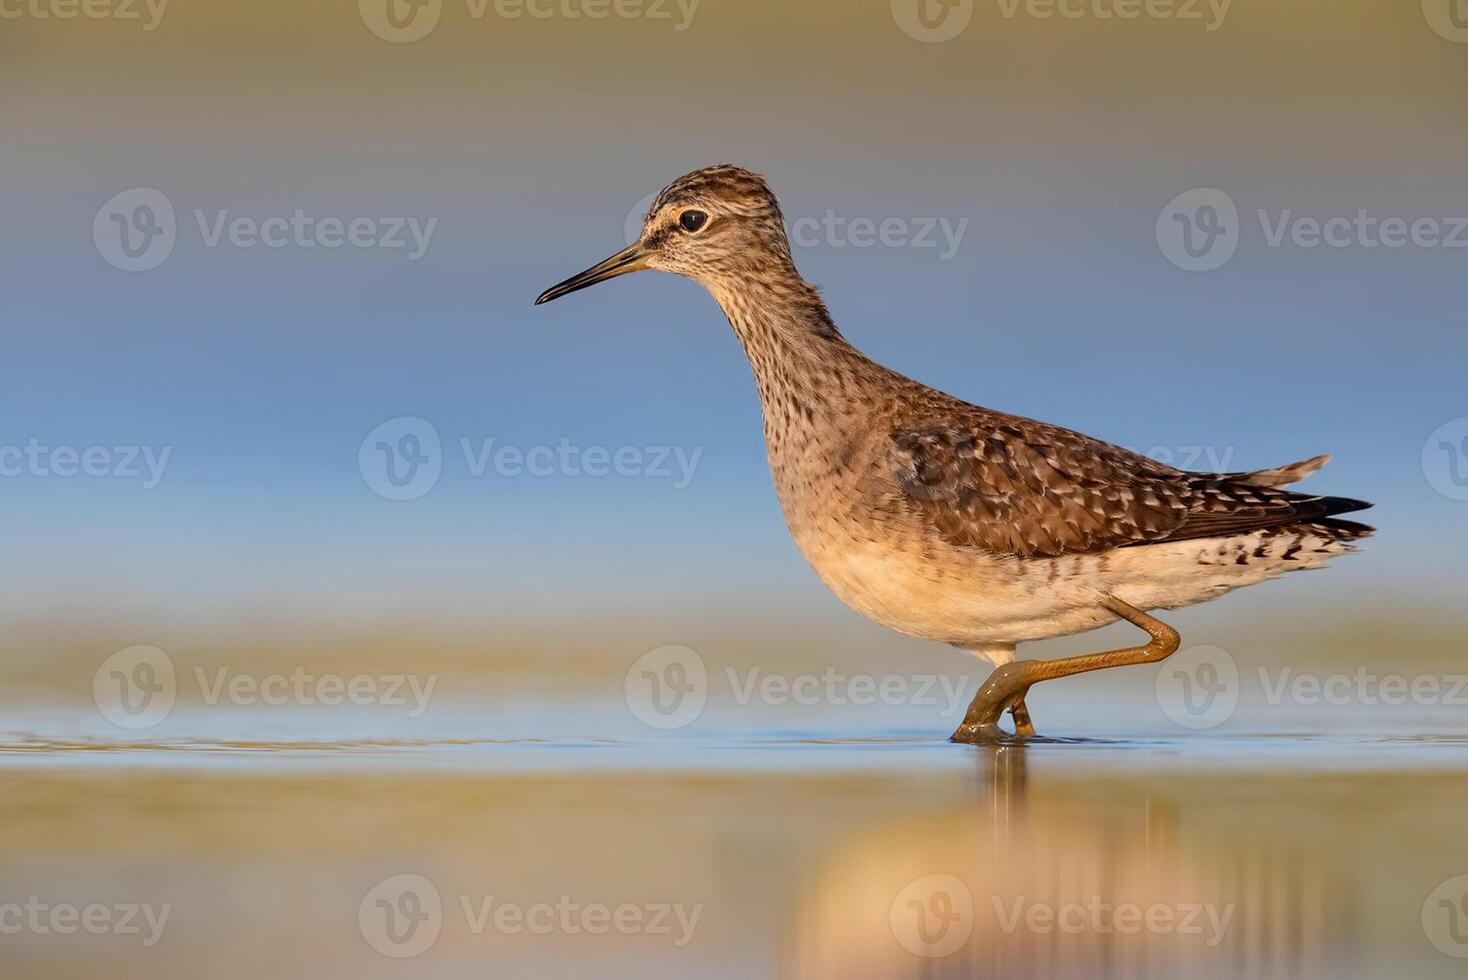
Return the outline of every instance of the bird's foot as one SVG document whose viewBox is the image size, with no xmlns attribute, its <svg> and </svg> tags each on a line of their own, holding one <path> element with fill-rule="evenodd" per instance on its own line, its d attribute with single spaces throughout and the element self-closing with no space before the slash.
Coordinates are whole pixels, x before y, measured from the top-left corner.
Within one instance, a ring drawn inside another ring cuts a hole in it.
<svg viewBox="0 0 1468 980">
<path fill-rule="evenodd" d="M 963 722 L 951 738 L 954 742 L 970 744 L 992 744 L 1018 741 L 1036 734 L 1025 703 L 1025 697 L 1032 682 L 1028 665 L 1009 663 L 996 668 L 976 694 Z M 999 728 L 999 721 L 1007 710 L 1013 716 L 1016 731 L 1011 733 Z"/>
<path fill-rule="evenodd" d="M 1010 709 L 1015 721 L 1015 730 L 1010 732 L 1001 727 L 997 722 L 966 722 L 960 726 L 949 740 L 956 743 L 989 745 L 1002 744 L 1013 744 L 1040 739 L 1022 704 Z"/>
<path fill-rule="evenodd" d="M 976 723 L 964 722 L 948 741 L 953 742 L 961 742 L 965 745 L 1000 745 L 1014 737 L 995 723 Z"/>
<path fill-rule="evenodd" d="M 974 745 L 1005 745 L 1023 741 L 1027 737 L 1021 734 L 1008 732 L 996 723 L 972 723 L 964 722 L 950 738 L 950 742 Z"/>
</svg>

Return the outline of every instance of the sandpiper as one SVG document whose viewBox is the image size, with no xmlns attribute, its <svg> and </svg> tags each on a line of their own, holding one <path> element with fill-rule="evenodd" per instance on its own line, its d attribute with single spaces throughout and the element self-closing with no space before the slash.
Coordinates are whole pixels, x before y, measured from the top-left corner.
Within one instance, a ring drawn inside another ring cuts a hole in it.
<svg viewBox="0 0 1468 980">
<path fill-rule="evenodd" d="M 1281 489 L 1321 468 L 1329 456 L 1256 472 L 1213 474 L 1187 472 L 1064 428 L 969 404 L 874 363 L 842 338 L 816 289 L 801 278 L 792 259 L 779 203 L 761 175 L 721 164 L 682 176 L 661 192 L 650 206 L 639 240 L 597 265 L 543 292 L 536 305 L 643 268 L 677 273 L 703 284 L 723 309 L 751 364 L 761 403 L 770 469 L 790 533 L 817 574 L 848 606 L 899 632 L 954 645 L 991 661 L 996 668 L 974 698 L 954 741 L 983 742 L 1013 738 L 998 724 L 1007 709 L 1018 737 L 1035 735 L 1024 696 L 1039 681 L 1110 667 L 1162 661 L 1178 649 L 1179 635 L 1146 611 L 1197 604 L 1288 571 L 1318 567 L 1374 529 L 1335 516 L 1371 506 L 1355 499 L 1300 494 Z M 1014 661 L 1016 644 L 1095 629 L 1123 618 L 1150 634 L 1146 645 L 1065 659 Z"/>
</svg>

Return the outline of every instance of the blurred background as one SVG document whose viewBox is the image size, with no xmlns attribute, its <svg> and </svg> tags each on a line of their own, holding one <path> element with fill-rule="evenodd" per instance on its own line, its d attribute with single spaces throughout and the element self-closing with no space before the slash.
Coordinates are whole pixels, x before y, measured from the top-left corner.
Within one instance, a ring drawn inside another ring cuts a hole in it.
<svg viewBox="0 0 1468 980">
<path fill-rule="evenodd" d="M 1037 689 L 1031 703 L 1042 731 L 1096 735 L 1439 733 L 1464 730 L 1462 556 L 1468 541 L 1468 333 L 1465 322 L 1468 12 L 1460 1 L 873 0 L 792 4 L 757 0 L 255 0 L 0 0 L 0 168 L 6 187 L 0 388 L 1 690 L 14 841 L 5 893 L 63 880 L 63 841 L 114 841 L 111 830 L 172 812 L 104 875 L 91 852 L 77 880 L 157 880 L 187 899 L 244 887 L 212 923 L 280 900 L 240 883 L 260 857 L 247 799 L 258 792 L 291 824 L 337 823 L 354 861 L 421 816 L 449 865 L 503 786 L 420 795 L 405 783 L 331 783 L 312 762 L 301 781 L 259 763 L 231 782 L 232 753 L 304 745 L 332 759 L 377 745 L 575 739 L 571 756 L 456 756 L 451 769 L 599 769 L 587 745 L 725 746 L 742 737 L 934 739 L 950 730 L 985 669 L 954 650 L 885 633 L 831 597 L 789 542 L 770 484 L 750 371 L 716 305 L 693 283 L 640 275 L 535 310 L 536 294 L 626 244 L 654 192 L 688 169 L 729 161 L 764 173 L 783 202 L 801 272 L 822 287 L 843 333 L 876 360 L 974 402 L 1076 428 L 1191 470 L 1255 470 L 1330 451 L 1335 461 L 1305 488 L 1376 501 L 1369 554 L 1174 615 L 1193 660 L 1232 690 L 1226 712 L 1192 714 L 1162 674 L 1131 671 Z M 865 792 L 802 751 L 793 765 L 829 782 L 761 829 L 731 828 L 688 888 L 736 907 L 798 887 L 729 877 L 740 856 L 840 809 L 862 855 L 923 815 L 902 812 L 924 781 L 884 783 L 863 809 L 841 802 Z M 780 914 L 735 928 L 702 968 L 857 976 L 828 956 L 830 925 Z M 708 709 L 656 726 L 633 691 L 644 656 L 704 671 Z M 993 813 L 989 771 L 933 742 L 920 757 L 946 774 L 931 809 Z M 1409 963 L 1423 977 L 1458 964 L 1422 942 L 1414 878 L 1374 965 Z M 695 791 L 687 781 L 646 791 L 695 823 L 760 799 L 755 782 Z M 622 828 L 647 816 L 638 794 L 586 789 L 607 832 L 574 853 L 595 868 Z M 840 692 L 803 700 L 748 693 L 750 681 L 837 673 Z M 271 704 L 260 685 L 305 673 L 380 685 L 336 705 L 307 679 Z M 1290 867 L 1328 866 L 1305 892 L 1333 896 L 1357 826 Z M 108 709 L 115 677 L 168 687 L 168 705 L 148 715 Z M 1177 857 L 1207 850 L 1208 829 L 1168 852 L 1166 894 L 1220 874 Z M 655 771 L 784 767 L 779 751 L 737 764 L 715 750 L 651 763 Z M 36 938 L 16 976 L 83 968 Z M 1055 656 L 1131 641 L 1114 629 L 1029 650 Z M 850 678 L 898 676 L 913 686 L 891 698 L 851 697 Z M 1341 929 L 1318 904 L 1257 929 Z M 1073 826 L 1056 803 L 1057 838 L 1093 855 L 1112 845 Z M 1349 781 L 1317 790 L 1366 808 L 1386 790 Z M 201 827 L 224 843 L 184 854 L 160 843 Z M 841 920 L 835 872 L 803 901 Z M 513 814 L 534 822 L 547 798 L 578 813 L 556 781 Z M 1326 956 L 1277 975 L 1348 975 Z M 885 772 L 915 765 L 902 754 L 849 762 Z M 1117 804 L 1122 838 L 1154 818 Z M 1251 820 L 1253 804 L 1212 790 L 1232 818 Z M 282 868 L 302 854 L 284 835 L 267 845 Z M 1292 683 L 1347 678 L 1334 700 Z M 1306 789 L 1292 820 L 1330 809 Z M 1108 794 L 1061 784 L 1078 807 Z M 186 976 L 202 962 L 189 953 L 162 972 Z M 1448 870 L 1409 848 L 1400 865 Z M 1415 693 L 1381 697 L 1389 673 Z M 159 960 L 123 963 L 158 977 Z M 406 799 L 439 801 L 426 818 Z M 295 903 L 284 918 L 319 923 Z"/>
<path fill-rule="evenodd" d="M 677 174 L 726 159 L 764 172 L 803 231 L 796 258 L 852 341 L 876 359 L 975 402 L 1067 425 L 1198 469 L 1264 467 L 1330 450 L 1337 459 L 1308 486 L 1377 501 L 1373 556 L 1217 606 L 1217 630 L 1270 613 L 1294 625 L 1323 611 L 1451 613 L 1468 522 L 1423 469 L 1424 446 L 1441 424 L 1465 415 L 1461 249 L 1270 246 L 1256 216 L 1418 218 L 1463 215 L 1465 47 L 1438 36 L 1415 6 L 1355 2 L 1233 5 L 1216 31 L 1204 21 L 1039 18 L 980 3 L 962 33 L 940 44 L 910 38 L 885 4 L 700 3 L 688 20 L 670 1 L 637 18 L 507 17 L 451 2 L 420 41 L 384 42 L 353 3 L 253 4 L 174 0 L 158 21 L 17 18 L 3 25 L 7 293 L 0 443 L 171 449 L 156 487 L 142 477 L 6 476 L 7 601 L 14 621 L 97 625 L 120 648 L 184 626 L 219 640 L 287 617 L 329 630 L 397 622 L 436 632 L 461 617 L 555 633 L 560 649 L 599 645 L 597 619 L 687 620 L 642 643 L 711 641 L 696 624 L 849 620 L 789 544 L 771 492 L 749 369 L 715 305 L 696 285 L 662 275 L 640 276 L 541 310 L 529 305 L 538 291 L 624 245 L 628 215 Z M 1242 212 L 1242 239 L 1231 262 L 1207 274 L 1178 270 L 1159 249 L 1155 225 L 1169 200 L 1196 187 L 1225 190 Z M 442 475 L 429 493 L 405 503 L 379 497 L 359 472 L 358 448 L 380 422 L 404 416 L 426 419 L 442 438 Z M 436 222 L 421 258 L 406 227 L 402 247 L 208 246 L 221 221 L 291 216 L 368 221 L 386 238 L 391 218 Z M 134 187 L 159 190 L 176 210 L 173 252 L 152 271 L 123 273 L 100 255 L 92 231 L 102 205 Z M 698 460 L 688 479 L 670 455 L 658 477 L 649 453 L 636 476 L 510 475 L 469 465 L 492 447 L 676 447 Z M 851 221 L 892 219 L 900 246 L 851 244 Z"/>
</svg>

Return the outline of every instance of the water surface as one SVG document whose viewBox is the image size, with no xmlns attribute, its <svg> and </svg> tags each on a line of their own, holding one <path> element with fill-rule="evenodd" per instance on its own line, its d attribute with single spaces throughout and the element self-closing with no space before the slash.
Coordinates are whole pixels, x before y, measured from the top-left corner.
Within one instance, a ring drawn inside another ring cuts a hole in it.
<svg viewBox="0 0 1468 980">
<path fill-rule="evenodd" d="M 6 977 L 828 977 L 1027 976 L 1286 977 L 1462 976 L 1468 924 L 1468 838 L 1468 734 L 1365 731 L 1355 734 L 1140 731 L 1118 737 L 999 748 L 955 747 L 925 731 L 891 730 L 853 739 L 849 731 L 740 729 L 550 737 L 478 732 L 463 717 L 417 739 L 330 736 L 305 719 L 294 727 L 238 715 L 225 723 L 184 717 L 167 732 L 132 738 L 55 719 L 0 738 L 0 807 L 7 846 L 0 864 L 0 896 L 13 904 L 42 903 L 41 923 L 0 934 Z M 50 909 L 63 905 L 151 908 L 138 933 L 48 930 Z"/>
</svg>

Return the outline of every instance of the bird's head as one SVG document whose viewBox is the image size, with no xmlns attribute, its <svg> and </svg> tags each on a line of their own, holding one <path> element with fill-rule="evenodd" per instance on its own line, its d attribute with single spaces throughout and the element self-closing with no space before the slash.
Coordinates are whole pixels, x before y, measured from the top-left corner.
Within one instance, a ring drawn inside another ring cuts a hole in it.
<svg viewBox="0 0 1468 980">
<path fill-rule="evenodd" d="M 599 264 L 546 290 L 536 301 L 536 306 L 598 283 L 643 269 L 673 272 L 709 286 L 770 271 L 794 270 L 779 204 L 761 175 L 732 166 L 720 165 L 691 172 L 668 185 L 653 201 L 637 241 Z"/>
</svg>

